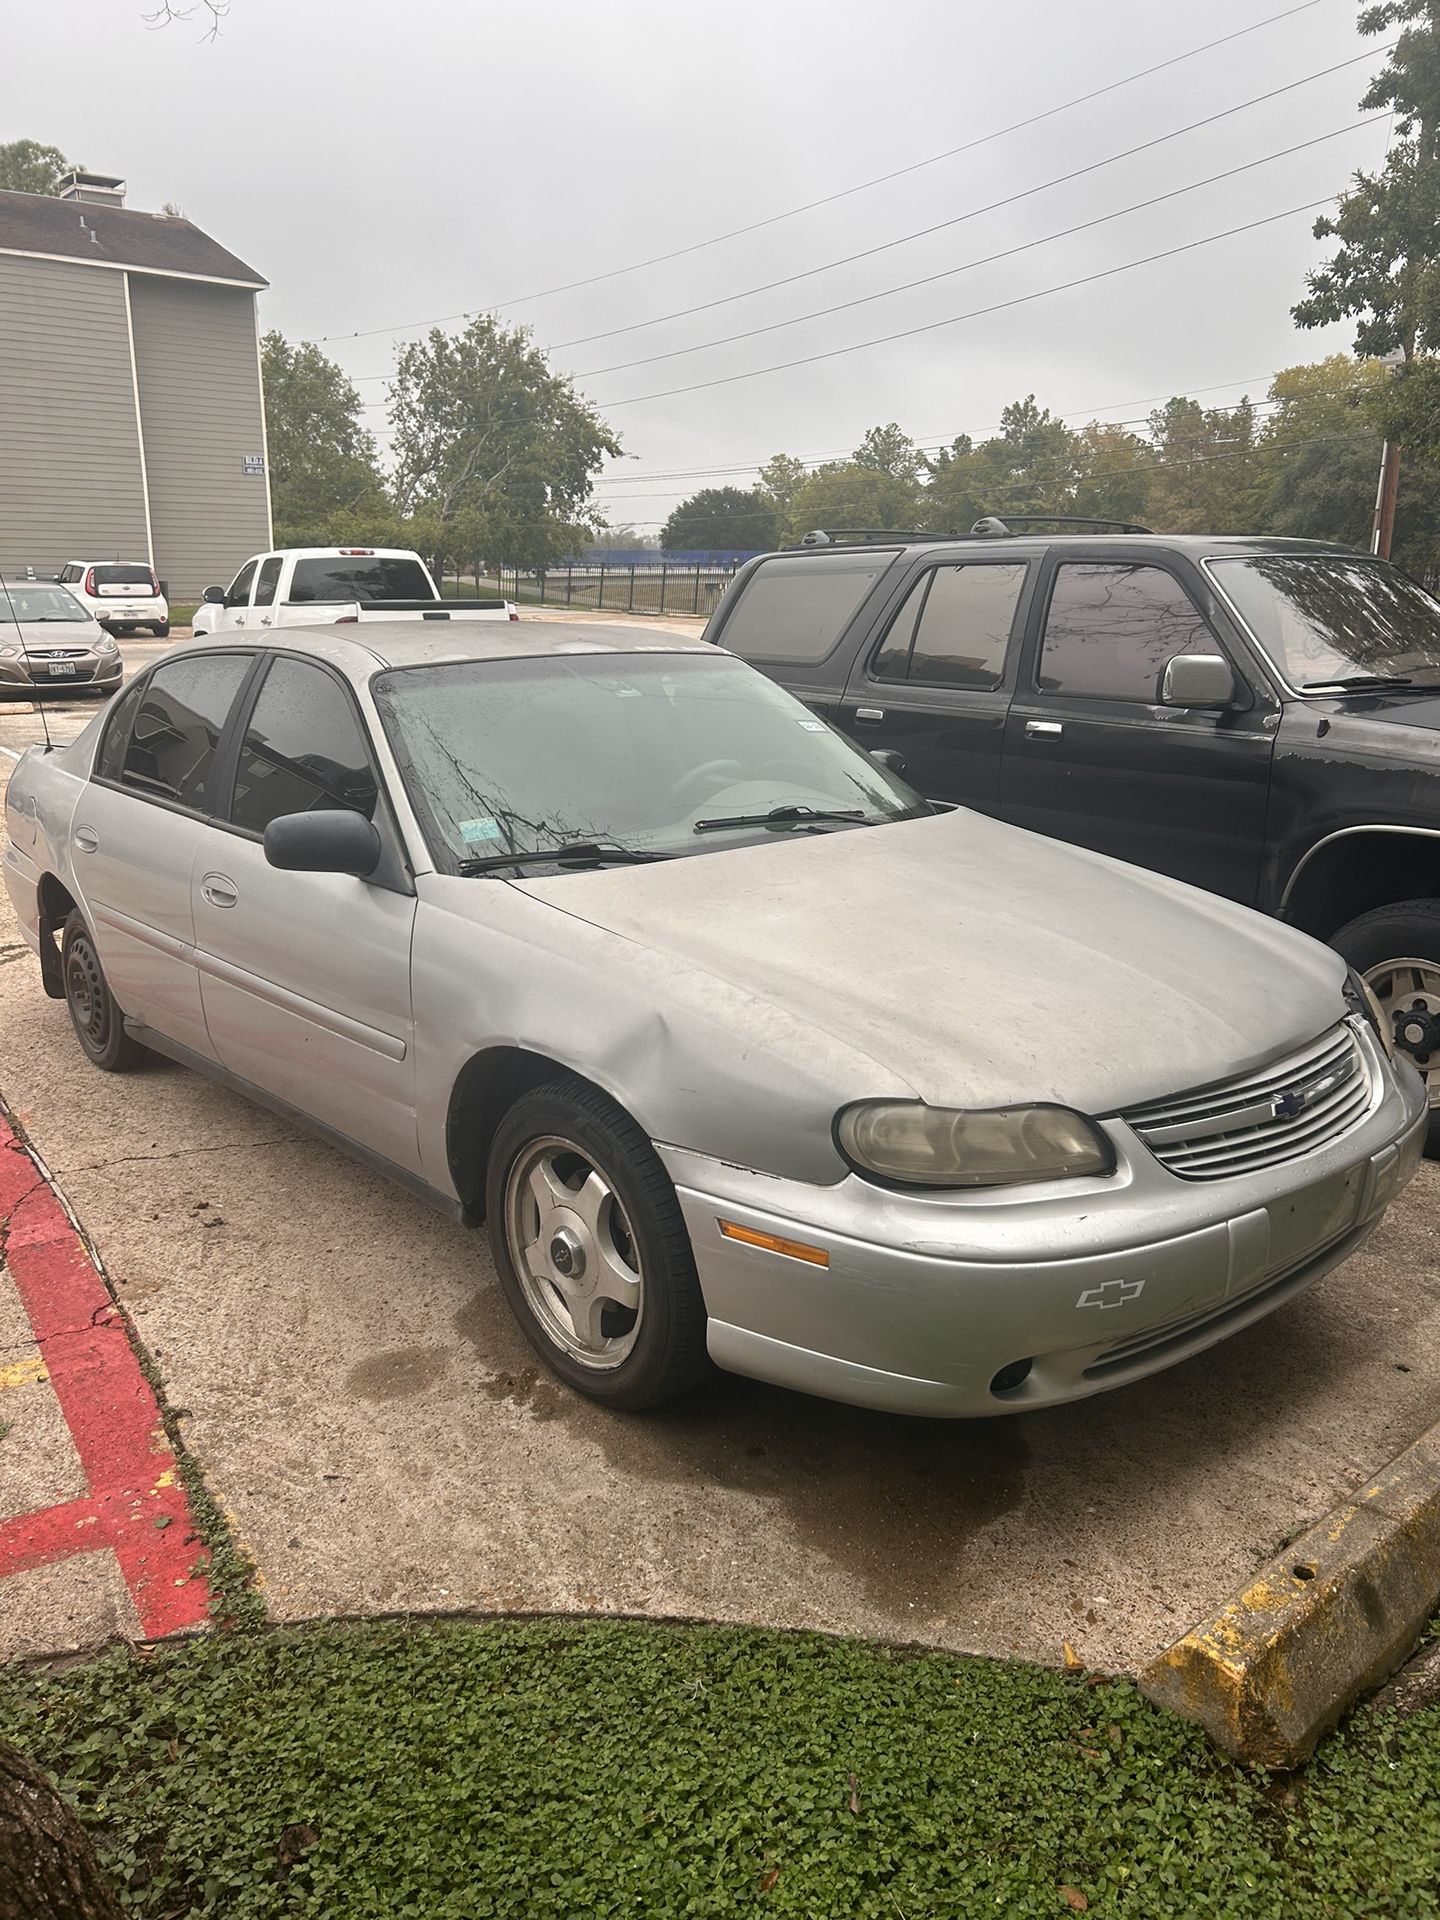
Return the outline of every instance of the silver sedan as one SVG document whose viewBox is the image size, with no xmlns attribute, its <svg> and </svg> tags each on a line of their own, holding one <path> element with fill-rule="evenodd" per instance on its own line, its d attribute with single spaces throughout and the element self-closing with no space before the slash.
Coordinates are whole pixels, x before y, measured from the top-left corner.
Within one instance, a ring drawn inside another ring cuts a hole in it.
<svg viewBox="0 0 1440 1920">
<path fill-rule="evenodd" d="M 769 680 L 719 649 L 635 628 L 434 623 L 288 631 L 284 645 L 195 645 L 161 658 L 63 751 L 27 753 L 10 782 L 5 874 L 25 932 L 89 1059 L 110 1071 L 165 1053 L 309 1125 L 490 1234 L 501 1282 L 526 1335 L 558 1375 L 611 1406 L 643 1408 L 691 1386 L 710 1364 L 868 1406 L 942 1415 L 981 1415 L 1075 1399 L 1153 1372 L 1251 1324 L 1351 1253 L 1416 1167 L 1427 1117 L 1424 1094 L 1364 986 L 1333 953 L 1284 925 L 1159 877 L 961 810 L 938 811 Z"/>
<path fill-rule="evenodd" d="M 117 643 L 66 587 L 46 582 L 0 582 L 0 691 L 31 694 L 43 689 L 113 692 L 122 682 L 123 664 Z"/>
</svg>

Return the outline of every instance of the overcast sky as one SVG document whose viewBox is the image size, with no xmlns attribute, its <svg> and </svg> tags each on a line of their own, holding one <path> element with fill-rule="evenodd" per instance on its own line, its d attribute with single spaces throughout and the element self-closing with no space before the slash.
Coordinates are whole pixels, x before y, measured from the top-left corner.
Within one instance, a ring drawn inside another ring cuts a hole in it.
<svg viewBox="0 0 1440 1920">
<path fill-rule="evenodd" d="M 870 425 L 895 419 L 922 444 L 992 429 L 1005 402 L 1026 393 L 1075 420 L 1142 416 L 1159 396 L 1204 390 L 1209 405 L 1263 392 L 1274 369 L 1351 346 L 1349 327 L 1300 335 L 1288 317 L 1307 268 L 1324 256 L 1307 211 L 1069 291 L 1044 290 L 1326 198 L 1385 153 L 1386 120 L 1356 129 L 1358 100 L 1382 53 L 1356 36 L 1354 0 L 1319 0 L 1253 32 L 1010 134 L 1001 130 L 1279 13 L 1291 0 L 1011 0 L 1003 6 L 944 0 L 508 0 L 235 0 L 217 39 L 205 41 L 198 21 L 147 29 L 143 0 L 12 0 L 0 10 L 0 140 L 31 136 L 129 181 L 128 205 L 157 211 L 166 199 L 266 276 L 261 325 L 318 341 L 356 378 L 378 431 L 394 345 L 438 318 L 485 306 L 529 325 L 621 435 L 628 454 L 599 489 L 612 519 L 654 524 L 698 484 L 748 483 L 751 473 L 698 475 L 788 452 L 807 458 L 847 453 Z M 1036 295 L 1022 304 L 838 357 L 688 393 L 671 392 Z M 1361 61 L 1063 185 L 1032 189 L 1360 55 Z M 783 220 L 788 210 L 912 166 L 903 176 Z M 1249 170 L 1134 213 L 1120 210 L 1241 166 Z M 655 265 L 636 265 L 762 220 L 772 224 Z M 651 359 L 761 326 L 773 332 L 665 359 Z M 738 300 L 730 297 L 797 273 L 810 277 Z M 810 270 L 873 247 L 886 250 L 818 274 Z M 849 311 L 797 317 L 884 292 Z M 712 300 L 711 311 L 641 325 Z M 571 292 L 547 290 L 635 266 Z M 1285 158 L 1267 156 L 1351 128 Z M 1047 237 L 1113 214 L 1081 234 Z"/>
</svg>

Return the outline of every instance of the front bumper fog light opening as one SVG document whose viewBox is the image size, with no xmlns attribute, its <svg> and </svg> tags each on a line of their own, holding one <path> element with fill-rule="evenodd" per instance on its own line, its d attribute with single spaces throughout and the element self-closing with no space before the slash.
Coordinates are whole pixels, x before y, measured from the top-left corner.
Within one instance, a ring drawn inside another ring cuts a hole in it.
<svg viewBox="0 0 1440 1920">
<path fill-rule="evenodd" d="M 1002 1396 L 1021 1386 L 1030 1375 L 1034 1363 L 1029 1357 L 1012 1362 L 998 1370 L 990 1382 L 990 1393 L 995 1396 Z"/>
</svg>

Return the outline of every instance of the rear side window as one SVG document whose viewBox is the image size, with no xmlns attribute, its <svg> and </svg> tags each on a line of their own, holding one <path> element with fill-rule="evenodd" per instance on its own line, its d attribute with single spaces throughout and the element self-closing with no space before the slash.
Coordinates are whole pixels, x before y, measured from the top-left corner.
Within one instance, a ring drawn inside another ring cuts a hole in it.
<svg viewBox="0 0 1440 1920">
<path fill-rule="evenodd" d="M 342 688 L 326 670 L 283 656 L 271 662 L 242 743 L 230 813 L 233 825 L 260 835 L 271 820 L 286 814 L 313 810 L 352 809 L 372 817 L 378 793 L 366 744 L 352 705 Z"/>
<path fill-rule="evenodd" d="M 1165 570 L 1150 566 L 1068 563 L 1057 568 L 1037 674 L 1042 691 L 1113 700 L 1156 703 L 1163 665 L 1177 654 L 1219 652 L 1215 638 L 1179 581 Z"/>
<path fill-rule="evenodd" d="M 336 557 L 303 559 L 296 561 L 289 597 L 291 603 L 340 603 L 354 601 L 369 605 L 408 600 L 434 600 L 434 595 L 422 564 L 413 559 L 374 556 L 362 559 Z"/>
<path fill-rule="evenodd" d="M 119 780 L 135 714 L 143 688 L 142 683 L 137 682 L 128 689 L 115 704 L 107 720 L 105 733 L 93 768 L 93 777 L 115 782 Z"/>
<path fill-rule="evenodd" d="M 895 560 L 895 551 L 863 550 L 812 555 L 780 556 L 763 561 L 752 573 L 718 635 L 719 644 L 751 661 L 819 662 L 829 654 L 868 591 Z"/>
<path fill-rule="evenodd" d="M 979 690 L 992 690 L 1002 683 L 1008 646 L 1027 572 L 1024 563 L 946 565 L 930 569 L 919 578 L 894 621 L 871 670 L 876 677 Z"/>
<path fill-rule="evenodd" d="M 102 756 L 112 755 L 123 739 L 118 779 L 119 785 L 199 811 L 206 809 L 208 784 L 221 731 L 251 661 L 241 654 L 178 659 L 160 666 L 144 684 L 128 733 L 120 724 L 122 707 L 108 732 Z"/>
</svg>

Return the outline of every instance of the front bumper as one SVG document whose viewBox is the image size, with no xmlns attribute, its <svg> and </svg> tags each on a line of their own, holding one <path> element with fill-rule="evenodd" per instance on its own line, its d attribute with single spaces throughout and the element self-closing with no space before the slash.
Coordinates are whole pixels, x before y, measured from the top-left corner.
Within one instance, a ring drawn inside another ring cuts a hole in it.
<svg viewBox="0 0 1440 1920">
<path fill-rule="evenodd" d="M 112 691 L 120 685 L 123 678 L 123 662 L 119 654 L 75 653 L 58 664 L 73 670 L 58 673 L 52 672 L 50 660 L 32 653 L 0 660 L 0 691 L 29 691 L 36 688 L 59 691 L 69 687 Z"/>
<path fill-rule="evenodd" d="M 661 1145 L 689 1230 L 708 1313 L 709 1353 L 723 1368 L 832 1398 L 893 1411 L 956 1417 L 994 1414 L 1075 1400 L 1156 1372 L 1259 1320 L 1355 1251 L 1414 1172 L 1423 1152 L 1429 1110 L 1418 1075 L 1386 1064 L 1368 1028 L 1357 1028 L 1376 1089 L 1366 1115 L 1324 1149 L 1257 1173 L 1211 1182 L 1185 1181 L 1166 1171 L 1120 1120 L 1106 1122 L 1120 1165 L 1110 1178 L 965 1194 L 889 1193 L 852 1175 L 827 1188 L 802 1185 Z M 822 1249 L 829 1265 L 816 1265 L 725 1237 L 719 1221 Z M 995 1375 L 1023 1360 L 1031 1364 L 1020 1384 L 996 1392 Z"/>
</svg>

